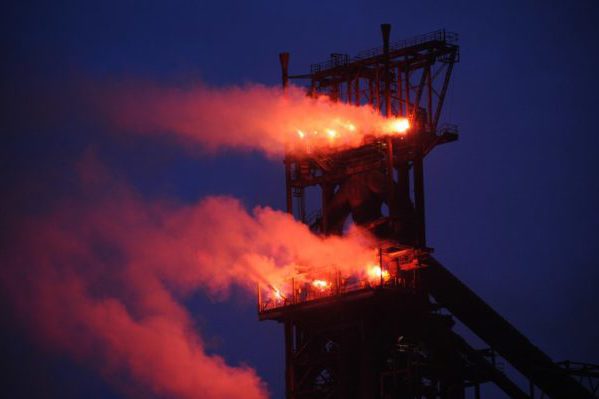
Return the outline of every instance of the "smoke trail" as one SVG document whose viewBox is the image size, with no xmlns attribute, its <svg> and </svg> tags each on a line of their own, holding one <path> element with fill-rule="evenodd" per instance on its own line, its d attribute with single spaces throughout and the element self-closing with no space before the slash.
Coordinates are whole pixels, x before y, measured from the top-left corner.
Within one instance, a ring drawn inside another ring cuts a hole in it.
<svg viewBox="0 0 599 399">
<path fill-rule="evenodd" d="M 385 119 L 370 106 L 357 106 L 334 102 L 323 96 L 316 98 L 307 97 L 303 89 L 291 86 L 285 93 L 282 89 L 257 85 L 250 85 L 242 87 L 210 88 L 200 85 L 187 90 L 148 84 L 134 84 L 130 83 L 122 86 L 104 85 L 94 96 L 106 113 L 106 117 L 120 128 L 141 133 L 171 133 L 189 143 L 194 143 L 209 151 L 225 148 L 261 151 L 272 157 L 281 156 L 286 149 L 291 151 L 322 150 L 359 145 L 368 135 L 404 134 L 409 125 L 406 119 Z"/>
<path fill-rule="evenodd" d="M 46 215 L 19 219 L 9 227 L 11 241 L 1 252 L 3 290 L 40 340 L 85 362 L 93 364 L 108 375 L 126 373 L 139 384 L 157 394 L 170 397 L 219 399 L 243 396 L 252 399 L 267 397 L 266 387 L 250 367 L 229 365 L 219 356 L 207 354 L 201 337 L 193 327 L 188 312 L 179 300 L 201 288 L 222 295 L 235 283 L 254 292 L 256 282 L 277 282 L 298 265 L 309 264 L 316 268 L 334 264 L 358 267 L 370 260 L 371 252 L 363 236 L 325 239 L 315 236 L 303 225 L 284 213 L 267 208 L 257 208 L 249 214 L 236 199 L 225 197 L 209 197 L 193 205 L 179 205 L 165 201 L 148 202 L 121 182 L 113 181 L 99 165 L 88 161 L 82 169 L 82 187 L 76 194 L 62 201 Z"/>
</svg>

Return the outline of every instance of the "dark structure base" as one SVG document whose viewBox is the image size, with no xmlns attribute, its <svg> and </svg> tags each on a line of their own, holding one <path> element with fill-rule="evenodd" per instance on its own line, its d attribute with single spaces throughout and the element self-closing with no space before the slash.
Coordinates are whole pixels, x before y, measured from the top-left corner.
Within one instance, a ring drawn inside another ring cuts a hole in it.
<svg viewBox="0 0 599 399">
<path fill-rule="evenodd" d="M 275 320 L 285 325 L 287 397 L 295 399 L 306 398 L 432 398 L 461 399 L 467 397 L 480 398 L 480 385 L 491 381 L 512 398 L 533 398 L 535 386 L 540 398 L 543 393 L 552 398 L 593 398 L 592 393 L 581 385 L 563 368 L 557 365 L 431 256 L 423 261 L 424 266 L 414 272 L 415 280 L 410 287 L 386 287 L 366 288 L 340 295 L 260 312 L 260 320 Z M 526 393 L 520 388 L 496 365 L 496 354 L 500 355 L 530 380 L 530 392 Z M 454 318 L 458 319 L 490 345 L 490 349 L 476 350 L 454 331 Z"/>
</svg>

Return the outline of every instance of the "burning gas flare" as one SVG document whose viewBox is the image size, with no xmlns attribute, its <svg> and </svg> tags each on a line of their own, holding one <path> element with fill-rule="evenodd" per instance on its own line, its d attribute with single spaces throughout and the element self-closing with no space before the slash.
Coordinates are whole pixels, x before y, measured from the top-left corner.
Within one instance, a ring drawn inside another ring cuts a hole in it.
<svg viewBox="0 0 599 399">
<path fill-rule="evenodd" d="M 405 135 L 410 127 L 409 119 L 405 118 L 392 118 L 384 125 L 383 132 L 390 134 L 394 134 Z"/>
<path fill-rule="evenodd" d="M 201 86 L 186 90 L 159 86 L 152 84 L 133 84 L 125 88 L 102 87 L 96 97 L 103 99 L 101 107 L 112 122 L 124 130 L 138 133 L 171 134 L 190 143 L 198 144 L 203 149 L 211 151 L 227 148 L 246 150 L 259 150 L 272 157 L 282 156 L 286 151 L 324 150 L 354 147 L 362 144 L 365 138 L 408 134 L 411 122 L 405 118 L 386 118 L 369 105 L 358 106 L 334 101 L 325 96 L 314 98 L 306 96 L 304 89 L 291 86 L 285 93 L 281 88 L 257 85 L 223 88 L 209 88 Z"/>
<path fill-rule="evenodd" d="M 355 124 L 351 122 L 334 119 L 331 123 L 331 127 L 324 129 L 324 134 L 318 130 L 296 129 L 297 136 L 302 143 L 293 148 L 300 150 L 304 146 L 309 146 L 309 149 L 317 148 L 322 150 L 328 148 L 349 147 L 356 145 L 367 135 L 363 132 L 371 132 L 373 136 L 391 136 L 398 135 L 402 136 L 406 134 L 410 128 L 410 124 L 407 118 L 399 117 L 386 120 L 376 127 L 366 126 L 361 128 Z"/>
<path fill-rule="evenodd" d="M 275 288 L 273 291 L 274 296 L 277 301 L 281 301 L 284 300 L 285 297 L 283 295 L 280 290 Z"/>
<path fill-rule="evenodd" d="M 385 282 L 389 281 L 390 277 L 390 275 L 389 271 L 381 269 L 380 265 L 370 265 L 367 270 L 368 278 L 370 282 L 376 284 L 381 282 L 381 279 L 384 283 Z"/>
<path fill-rule="evenodd" d="M 312 286 L 321 291 L 323 291 L 329 288 L 330 288 L 330 284 L 328 281 L 324 280 L 317 279 L 312 282 Z"/>
</svg>

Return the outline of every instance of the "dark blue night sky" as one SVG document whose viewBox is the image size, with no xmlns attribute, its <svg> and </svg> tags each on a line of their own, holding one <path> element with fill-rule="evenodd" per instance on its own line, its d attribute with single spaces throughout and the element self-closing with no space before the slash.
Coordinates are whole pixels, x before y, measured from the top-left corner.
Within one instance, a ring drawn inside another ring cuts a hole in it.
<svg viewBox="0 0 599 399">
<path fill-rule="evenodd" d="M 1 5 L 0 28 L 1 133 L 0 157 L 3 218 L 16 213 L 43 211 L 45 202 L 69 192 L 73 165 L 90 148 L 105 165 L 150 198 L 170 196 L 189 203 L 209 194 L 229 194 L 242 199 L 249 208 L 259 204 L 284 208 L 284 179 L 282 162 L 258 154 L 229 151 L 209 156 L 196 155 L 158 136 L 113 136 L 86 118 L 86 111 L 68 98 L 73 81 L 141 78 L 179 86 L 199 80 L 216 87 L 256 82 L 275 86 L 281 82 L 277 53 L 289 50 L 291 73 L 306 73 L 310 63 L 325 60 L 331 52 L 354 53 L 380 44 L 379 23 L 392 23 L 392 41 L 442 28 L 460 33 L 460 62 L 455 69 L 442 120 L 460 125 L 460 141 L 434 150 L 425 163 L 428 240 L 438 259 L 556 361 L 568 359 L 599 363 L 599 324 L 597 317 L 599 266 L 596 258 L 599 247 L 599 131 L 596 117 L 599 91 L 598 3 L 594 1 L 413 2 L 387 1 L 190 1 L 12 2 Z M 3 305 L 2 350 L 8 398 L 121 398 L 125 382 L 106 383 L 92 365 L 75 362 L 35 344 L 7 306 Z M 212 349 L 233 364 L 244 362 L 255 368 L 276 398 L 283 396 L 283 327 L 256 321 L 255 304 L 239 293 L 224 302 L 214 302 L 199 292 L 186 302 Z M 30 188 L 17 204 L 12 200 L 24 184 Z M 6 245 L 10 234 L 1 232 Z"/>
</svg>

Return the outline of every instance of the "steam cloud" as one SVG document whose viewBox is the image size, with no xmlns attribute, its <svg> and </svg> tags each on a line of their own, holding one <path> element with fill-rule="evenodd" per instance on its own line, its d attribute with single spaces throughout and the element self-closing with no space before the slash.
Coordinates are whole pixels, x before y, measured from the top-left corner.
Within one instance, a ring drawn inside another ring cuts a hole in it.
<svg viewBox="0 0 599 399">
<path fill-rule="evenodd" d="M 394 133 L 389 121 L 370 106 L 357 106 L 339 102 L 332 102 L 326 97 L 313 98 L 306 96 L 304 89 L 291 86 L 286 92 L 279 88 L 256 85 L 249 85 L 244 87 L 210 88 L 200 85 L 190 89 L 178 89 L 171 87 L 162 87 L 155 84 L 139 84 L 129 83 L 119 87 L 108 85 L 102 88 L 94 97 L 101 99 L 101 105 L 111 122 L 122 129 L 139 133 L 169 133 L 209 151 L 227 148 L 246 150 L 259 150 L 271 157 L 281 156 L 287 150 L 302 148 L 308 143 L 314 149 L 355 146 L 361 142 L 366 135 Z"/>
<path fill-rule="evenodd" d="M 361 271 L 374 259 L 369 236 L 352 229 L 347 236 L 322 238 L 311 233 L 306 226 L 285 213 L 260 207 L 248 212 L 238 200 L 230 197 L 208 197 L 192 205 L 161 201 L 149 202 L 121 181 L 115 181 L 97 161 L 88 159 L 80 166 L 81 183 L 74 196 L 61 200 L 53 209 L 40 215 L 31 213 L 6 223 L 0 257 L 2 290 L 34 336 L 43 343 L 98 369 L 110 380 L 112 375 L 127 375 L 147 391 L 166 397 L 219 399 L 240 397 L 255 399 L 268 397 L 267 387 L 249 366 L 228 364 L 222 357 L 208 353 L 203 339 L 182 301 L 200 289 L 215 297 L 225 297 L 233 285 L 240 287 L 254 297 L 257 283 L 265 287 L 282 287 L 292 273 L 335 269 L 350 273 Z M 84 84 L 84 98 L 79 88 L 47 118 L 32 118 L 50 124 L 69 118 L 71 106 L 82 105 L 83 117 L 88 117 L 86 104 L 113 128 L 141 134 L 168 134 L 189 147 L 212 152 L 225 148 L 260 151 L 271 157 L 280 157 L 286 150 L 307 149 L 299 130 L 309 136 L 311 149 L 355 145 L 374 131 L 384 131 L 385 120 L 372 108 L 330 102 L 327 98 L 308 98 L 300 88 L 290 87 L 285 94 L 282 89 L 256 85 L 218 89 L 198 85 L 190 89 L 177 89 L 152 84 L 131 82 L 124 84 Z M 83 101 L 73 104 L 75 98 Z"/>
<path fill-rule="evenodd" d="M 3 264 L 2 285 L 19 314 L 26 315 L 26 322 L 39 340 L 96 367 L 108 376 L 125 373 L 149 391 L 169 397 L 218 399 L 240 397 L 255 399 L 268 397 L 266 386 L 250 367 L 227 364 L 223 358 L 206 352 L 204 343 L 181 300 L 200 288 L 217 295 L 225 295 L 232 285 L 239 285 L 254 294 L 256 283 L 276 283 L 299 265 L 360 267 L 370 261 L 372 254 L 366 238 L 357 233 L 345 238 L 322 238 L 314 235 L 303 225 L 284 213 L 267 208 L 256 208 L 249 214 L 238 200 L 228 197 L 208 197 L 193 205 L 180 205 L 165 201 L 147 201 L 122 182 L 116 181 L 96 162 L 87 161 L 81 169 L 82 185 L 76 196 L 61 201 L 50 213 L 20 219 L 10 226 L 11 246 L 3 249 L 0 259 Z"/>
</svg>

